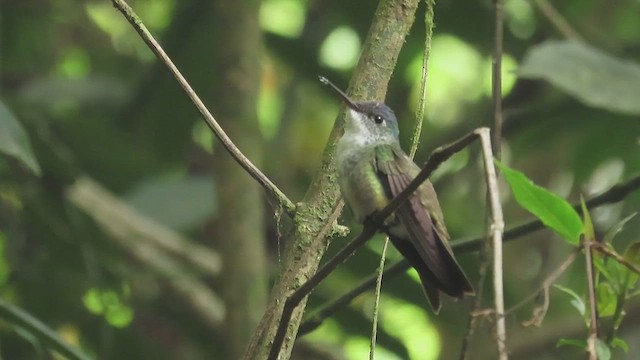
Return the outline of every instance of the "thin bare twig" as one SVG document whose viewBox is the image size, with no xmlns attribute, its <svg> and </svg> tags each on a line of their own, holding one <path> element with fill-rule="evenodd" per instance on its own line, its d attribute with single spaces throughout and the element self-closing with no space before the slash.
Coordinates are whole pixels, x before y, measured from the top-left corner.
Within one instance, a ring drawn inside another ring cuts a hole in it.
<svg viewBox="0 0 640 360">
<path fill-rule="evenodd" d="M 598 332 L 598 316 L 595 286 L 595 281 L 594 268 L 592 254 L 592 240 L 585 237 L 583 240 L 583 245 L 585 256 L 585 263 L 588 286 L 588 292 L 590 315 L 590 324 L 589 329 L 590 331 L 587 343 L 587 352 L 588 350 L 590 360 L 597 360 L 598 358 L 596 351 L 596 343 Z"/>
<path fill-rule="evenodd" d="M 201 114 L 204 120 L 234 159 L 264 188 L 267 193 L 277 201 L 279 205 L 283 207 L 289 215 L 293 215 L 295 211 L 295 206 L 280 189 L 249 160 L 237 147 L 224 131 L 186 80 L 134 11 L 124 0 L 112 0 L 114 7 L 119 10 L 157 57 L 168 69 L 193 103 Z"/>
<path fill-rule="evenodd" d="M 494 52 L 492 64 L 492 90 L 493 110 L 494 124 L 493 128 L 492 147 L 493 152 L 496 158 L 500 160 L 501 156 L 502 124 L 503 120 L 502 107 L 502 65 L 503 43 L 503 33 L 504 7 L 503 0 L 494 0 L 495 23 L 494 26 L 495 35 L 494 42 Z"/>
<path fill-rule="evenodd" d="M 389 239 L 386 235 L 381 255 L 381 258 L 379 266 L 378 274 L 375 291 L 375 298 L 373 310 L 372 332 L 370 348 L 370 360 L 374 360 L 375 351 L 377 334 L 377 329 L 379 313 L 379 303 L 381 291 L 383 272 L 384 274 L 384 268 Z"/>
<path fill-rule="evenodd" d="M 506 309 L 505 315 L 511 314 L 518 309 L 538 296 L 539 293 L 543 291 L 548 291 L 549 287 L 553 285 L 557 280 L 568 268 L 575 260 L 580 251 L 580 247 L 576 247 L 556 270 L 553 271 L 543 282 L 539 289 L 536 290 L 516 304 L 507 310 Z M 541 317 L 545 314 L 538 314 L 537 317 Z"/>
<path fill-rule="evenodd" d="M 186 262 L 196 268 L 200 272 L 212 276 L 219 276 L 222 266 L 222 259 L 218 253 L 189 239 L 148 217 L 136 210 L 89 177 L 80 177 L 67 189 L 67 193 L 75 204 L 87 212 L 99 224 L 110 233 L 128 238 L 130 242 L 143 243 L 156 248 Z"/>
<path fill-rule="evenodd" d="M 471 304 L 466 327 L 466 331 L 461 344 L 459 360 L 466 360 L 469 353 L 470 344 L 472 336 L 475 330 L 477 316 L 474 315 L 477 309 L 481 308 L 484 291 L 484 287 L 489 261 L 486 250 L 487 248 L 486 240 L 480 243 L 479 256 L 479 261 L 480 263 L 478 271 L 478 280 L 476 284 L 476 295 Z"/>
<path fill-rule="evenodd" d="M 533 2 L 541 13 L 545 16 L 558 31 L 560 33 L 567 39 L 582 40 L 582 38 L 578 32 L 574 30 L 568 22 L 553 6 L 548 0 L 533 0 Z"/>
<path fill-rule="evenodd" d="M 609 246 L 598 243 L 592 244 L 592 249 L 602 253 L 607 256 L 613 257 L 615 260 L 635 273 L 640 275 L 640 270 L 637 266 L 630 262 L 621 255 L 611 248 Z"/>
<path fill-rule="evenodd" d="M 487 188 L 490 205 L 492 220 L 490 227 L 493 251 L 493 275 L 494 303 L 496 315 L 496 342 L 500 360 L 508 360 L 506 344 L 506 328 L 504 314 L 503 278 L 502 253 L 502 237 L 504 230 L 504 224 L 497 183 L 497 176 L 493 161 L 493 156 L 488 157 L 492 149 L 497 159 L 501 159 L 501 151 L 503 116 L 502 109 L 502 61 L 504 34 L 503 30 L 504 14 L 504 5 L 503 0 L 494 0 L 495 25 L 494 51 L 492 73 L 492 92 L 494 121 L 492 142 L 489 142 L 487 133 L 487 139 L 482 138 L 483 154 L 485 158 L 485 169 L 487 180 Z"/>
<path fill-rule="evenodd" d="M 376 272 L 352 290 L 327 304 L 308 316 L 300 326 L 298 335 L 300 336 L 311 332 L 320 326 L 324 320 L 334 314 L 339 309 L 347 305 L 356 297 L 368 290 L 375 287 L 379 274 Z M 399 261 L 392 265 L 387 267 L 383 273 L 384 276 L 389 277 L 406 272 L 410 267 L 409 263 L 404 261 Z"/>
<path fill-rule="evenodd" d="M 411 183 L 384 208 L 366 220 L 362 232 L 331 259 L 285 300 L 278 327 L 267 359 L 276 360 L 283 342 L 292 313 L 297 306 L 313 289 L 316 285 L 330 274 L 337 266 L 341 264 L 372 237 L 387 218 L 423 183 L 440 164 L 456 153 L 463 149 L 476 139 L 484 131 L 489 131 L 485 127 L 468 134 L 451 144 L 437 148 L 431 155 L 421 170 Z"/>
<path fill-rule="evenodd" d="M 425 37 L 425 46 L 423 55 L 421 84 L 419 101 L 416 114 L 414 129 L 411 141 L 411 146 L 409 156 L 413 159 L 418 147 L 421 135 L 424 118 L 427 90 L 428 62 L 430 54 L 434 22 L 434 0 L 426 0 L 425 21 L 425 26 L 426 30 Z"/>
<path fill-rule="evenodd" d="M 496 340 L 500 359 L 505 360 L 508 358 L 506 346 L 506 329 L 504 313 L 503 275 L 502 250 L 502 237 L 504 230 L 504 222 L 497 181 L 497 177 L 495 167 L 493 160 L 489 130 L 484 128 L 480 133 L 480 136 L 484 159 L 486 177 L 490 206 L 491 222 L 489 232 L 491 236 L 493 253 L 493 275 L 494 303 L 496 315 Z"/>
<path fill-rule="evenodd" d="M 65 343 L 58 335 L 55 331 L 27 312 L 11 304 L 0 298 L 0 318 L 7 322 L 12 324 L 28 333 L 48 347 L 69 360 L 89 360 L 89 357 L 77 349 Z M 43 356 L 45 359 L 47 356 Z"/>
<path fill-rule="evenodd" d="M 300 334 L 306 334 L 312 331 L 321 325 L 324 320 L 332 315 L 339 309 L 348 304 L 359 295 L 375 287 L 376 274 L 372 274 L 371 276 L 358 285 L 353 289 L 317 310 L 304 321 L 300 327 Z M 624 182 L 616 185 L 605 192 L 586 201 L 587 207 L 593 209 L 608 204 L 622 201 L 630 194 L 640 188 L 640 175 L 639 175 Z M 540 220 L 535 219 L 514 227 L 506 231 L 503 236 L 503 242 L 512 241 L 524 235 L 543 229 L 545 227 Z M 470 239 L 456 241 L 451 243 L 452 249 L 457 253 L 465 253 L 479 250 L 484 240 L 483 236 Z M 385 268 L 384 277 L 390 277 L 403 273 L 411 267 L 406 260 L 401 260 Z M 580 202 L 572 205 L 578 212 L 582 211 Z"/>
<path fill-rule="evenodd" d="M 134 258 L 160 274 L 173 290 L 180 295 L 199 316 L 204 321 L 214 330 L 220 330 L 225 311 L 225 307 L 221 299 L 200 281 L 194 279 L 193 274 L 172 257 L 149 241 L 140 241 L 140 235 L 130 229 L 127 225 L 119 220 L 119 215 L 114 215 L 114 209 L 120 209 L 109 203 L 108 196 L 106 198 L 88 179 L 80 179 L 66 191 L 66 196 L 69 201 L 89 214 L 102 228 L 107 233 Z"/>
</svg>

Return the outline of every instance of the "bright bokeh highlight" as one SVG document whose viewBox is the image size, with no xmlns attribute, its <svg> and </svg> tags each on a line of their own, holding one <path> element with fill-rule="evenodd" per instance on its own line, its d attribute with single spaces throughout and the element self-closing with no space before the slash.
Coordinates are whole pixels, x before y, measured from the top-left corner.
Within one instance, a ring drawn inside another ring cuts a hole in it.
<svg viewBox="0 0 640 360">
<path fill-rule="evenodd" d="M 285 37 L 292 38 L 298 37 L 302 31 L 305 23 L 305 6 L 304 2 L 297 0 L 268 0 L 262 2 L 259 15 L 259 20 L 261 28 L 266 31 Z"/>
<path fill-rule="evenodd" d="M 406 347 L 411 359 L 433 360 L 438 359 L 441 348 L 441 342 L 439 334 L 434 326 L 428 321 L 428 317 L 424 309 L 412 304 L 388 296 L 380 300 L 384 305 L 383 309 L 391 309 L 382 313 L 380 317 L 380 323 L 386 332 L 397 337 Z"/>
<path fill-rule="evenodd" d="M 537 26 L 536 21 L 535 13 L 530 1 L 524 0 L 507 0 L 504 5 L 505 17 L 506 24 L 510 32 L 515 36 L 521 39 L 529 39 L 535 32 Z"/>
<path fill-rule="evenodd" d="M 358 60 L 361 49 L 361 42 L 359 36 L 352 28 L 346 26 L 342 26 L 337 28 L 329 34 L 322 44 L 320 50 L 320 63 L 328 67 L 338 70 L 348 70 L 354 67 Z"/>
<path fill-rule="evenodd" d="M 480 66 L 482 62 L 481 55 L 472 46 L 452 35 L 443 34 L 433 37 L 428 68 L 427 99 L 426 114 L 432 126 L 444 127 L 452 125 L 457 122 L 463 105 L 467 102 L 475 101 L 482 95 Z M 406 73 L 407 80 L 413 84 L 411 104 L 417 104 L 419 99 L 422 67 L 422 54 L 413 60 Z"/>
</svg>

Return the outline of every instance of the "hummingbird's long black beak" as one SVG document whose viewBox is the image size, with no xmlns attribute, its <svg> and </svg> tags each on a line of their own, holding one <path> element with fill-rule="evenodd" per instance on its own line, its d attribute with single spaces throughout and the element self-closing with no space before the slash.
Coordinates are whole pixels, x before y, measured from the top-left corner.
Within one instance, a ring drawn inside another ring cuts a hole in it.
<svg viewBox="0 0 640 360">
<path fill-rule="evenodd" d="M 357 104 L 352 100 L 340 89 L 325 77 L 323 76 L 319 76 L 319 81 L 326 85 L 330 87 L 338 94 L 348 107 L 352 109 L 357 111 L 361 111 Z"/>
</svg>

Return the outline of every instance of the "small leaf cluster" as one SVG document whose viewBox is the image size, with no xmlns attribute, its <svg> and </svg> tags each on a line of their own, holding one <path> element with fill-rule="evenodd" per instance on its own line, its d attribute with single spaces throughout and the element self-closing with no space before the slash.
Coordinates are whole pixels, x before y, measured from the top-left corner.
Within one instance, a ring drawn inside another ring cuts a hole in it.
<svg viewBox="0 0 640 360">
<path fill-rule="evenodd" d="M 518 204 L 541 220 L 544 225 L 551 229 L 572 246 L 581 246 L 580 241 L 582 237 L 583 248 L 593 249 L 593 262 L 595 273 L 595 288 L 598 319 L 611 317 L 610 329 L 600 328 L 595 347 L 599 359 L 606 360 L 611 358 L 611 349 L 618 348 L 628 352 L 628 344 L 616 335 L 618 329 L 625 316 L 624 305 L 629 299 L 640 295 L 640 290 L 636 289 L 639 278 L 637 271 L 640 266 L 640 241 L 630 244 L 621 255 L 615 249 L 613 242 L 614 238 L 635 215 L 634 213 L 625 218 L 609 229 L 601 239 L 596 238 L 594 228 L 586 205 L 582 200 L 582 219 L 576 209 L 565 200 L 548 190 L 535 184 L 522 173 L 496 161 L 510 187 Z M 588 328 L 590 315 L 587 300 L 572 289 L 556 284 L 555 288 L 567 294 L 570 299 L 570 303 L 578 312 Z M 587 349 L 587 339 L 559 339 L 557 346 L 567 345 Z"/>
</svg>

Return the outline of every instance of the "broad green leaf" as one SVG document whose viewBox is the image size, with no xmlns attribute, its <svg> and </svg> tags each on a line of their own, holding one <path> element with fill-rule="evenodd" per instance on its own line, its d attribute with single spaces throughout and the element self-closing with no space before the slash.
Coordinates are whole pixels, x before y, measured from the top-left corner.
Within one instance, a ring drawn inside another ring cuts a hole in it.
<svg viewBox="0 0 640 360">
<path fill-rule="evenodd" d="M 583 318 L 584 319 L 586 315 L 586 305 L 583 299 L 576 293 L 573 290 L 563 286 L 556 284 L 555 283 L 554 287 L 570 295 L 572 298 L 571 302 L 570 302 L 573 307 L 577 309 L 580 314 Z"/>
<path fill-rule="evenodd" d="M 206 177 L 189 177 L 163 176 L 156 178 L 152 178 L 137 185 L 125 198 L 129 203 L 142 212 L 154 219 L 177 230 L 188 230 L 200 225 L 214 213 L 216 201 L 213 179 Z"/>
<path fill-rule="evenodd" d="M 602 282 L 597 285 L 596 290 L 597 303 L 598 309 L 598 313 L 600 317 L 605 317 L 612 316 L 615 312 L 617 301 L 617 295 L 611 285 L 610 283 Z"/>
<path fill-rule="evenodd" d="M 627 114 L 640 115 L 640 102 L 637 97 L 640 92 L 640 65 L 636 63 L 619 59 L 585 43 L 577 41 L 548 41 L 530 49 L 525 58 L 518 72 L 520 77 L 546 80 L 589 106 L 598 107 Z"/>
<path fill-rule="evenodd" d="M 620 348 L 626 353 L 628 353 L 629 349 L 629 347 L 626 341 L 620 338 L 617 337 L 613 339 L 613 340 L 611 343 L 611 347 L 614 348 Z"/>
<path fill-rule="evenodd" d="M 40 167 L 32 151 L 29 139 L 27 133 L 15 117 L 2 101 L 0 101 L 0 151 L 19 160 L 37 175 L 40 175 L 41 171 Z"/>
<path fill-rule="evenodd" d="M 522 173 L 512 169 L 496 161 L 496 163 L 503 173 L 512 190 L 517 201 L 520 205 L 540 219 L 546 226 L 552 229 L 574 246 L 578 245 L 580 236 L 583 229 L 583 225 L 579 215 L 568 202 L 546 189 L 536 185 Z"/>
<path fill-rule="evenodd" d="M 611 351 L 609 347 L 605 342 L 598 338 L 597 338 L 595 342 L 595 346 L 596 352 L 597 355 L 599 360 L 610 360 L 611 358 Z"/>
<path fill-rule="evenodd" d="M 567 346 L 572 346 L 577 347 L 585 350 L 587 345 L 586 340 L 580 339 L 570 339 L 560 338 L 556 344 L 556 347 Z"/>
<path fill-rule="evenodd" d="M 626 223 L 634 217 L 637 213 L 638 212 L 634 212 L 611 227 L 606 233 L 604 237 L 603 241 L 605 244 L 610 243 L 612 242 L 614 238 L 623 228 Z"/>
</svg>

